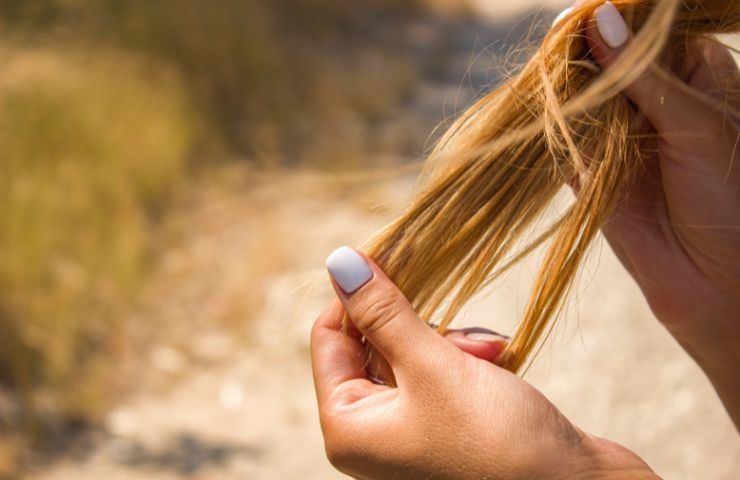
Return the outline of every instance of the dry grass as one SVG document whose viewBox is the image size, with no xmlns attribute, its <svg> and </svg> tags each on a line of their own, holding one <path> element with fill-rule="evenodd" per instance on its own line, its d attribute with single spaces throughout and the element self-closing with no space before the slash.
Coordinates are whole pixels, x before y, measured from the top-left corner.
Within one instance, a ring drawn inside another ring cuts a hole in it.
<svg viewBox="0 0 740 480">
<path fill-rule="evenodd" d="M 0 193 L 0 251 L 0 282 L 3 292 L 0 298 L 0 379 L 24 397 L 27 410 L 76 417 L 92 416 L 107 403 L 111 381 L 108 369 L 122 340 L 121 305 L 134 294 L 146 271 L 146 257 L 151 253 L 148 239 L 153 221 L 166 207 L 183 173 L 183 166 L 192 136 L 182 89 L 174 77 L 165 73 L 144 77 L 145 66 L 122 55 L 91 55 L 50 48 L 4 48 L 0 53 L 5 70 L 0 86 Z"/>
<path fill-rule="evenodd" d="M 350 146 L 342 156 L 345 161 L 357 153 L 356 145 L 364 149 L 374 147 L 363 125 L 384 115 L 412 90 L 415 68 L 408 60 L 403 27 L 419 10 L 419 0 L 380 0 L 353 2 L 338 0 L 282 0 L 267 2 L 260 0 L 174 0 L 121 2 L 117 0 L 37 0 L 31 5 L 26 0 L 0 0 L 0 18 L 7 18 L 7 32 L 27 39 L 121 48 L 172 67 L 180 75 L 198 116 L 204 119 L 197 139 L 198 163 L 236 153 L 272 165 L 305 163 L 323 155 L 336 156 L 344 143 Z M 331 143 L 324 132 L 332 130 Z"/>
<path fill-rule="evenodd" d="M 0 0 L 0 60 L 4 64 L 0 87 L 0 403 L 9 401 L 13 408 L 0 408 L 0 429 L 26 432 L 27 437 L 43 442 L 69 422 L 95 422 L 132 382 L 131 363 L 140 359 L 146 341 L 169 329 L 189 332 L 191 318 L 163 308 L 141 309 L 141 304 L 165 303 L 163 298 L 141 298 L 142 290 L 157 292 L 149 283 L 172 239 L 162 234 L 162 225 L 170 217 L 173 203 L 182 206 L 201 177 L 222 169 L 232 158 L 247 158 L 252 164 L 293 166 L 309 164 L 334 169 L 360 165 L 375 144 L 367 126 L 382 119 L 412 89 L 416 73 L 403 48 L 402 25 L 415 12 L 415 2 L 385 1 L 356 3 L 333 0 L 282 0 L 278 2 L 218 0 L 218 6 L 198 0 L 132 1 Z M 252 317 L 263 301 L 258 279 L 282 267 L 285 256 L 277 250 L 271 240 L 291 233 L 278 226 L 246 241 L 249 252 L 270 249 L 272 256 L 255 256 L 234 285 L 233 298 L 245 291 L 248 296 L 199 321 L 225 328 L 238 328 L 231 319 Z M 0 474 L 23 449 L 24 441 L 7 440 L 0 447 Z M 241 213 L 258 229 L 270 224 L 258 205 Z"/>
</svg>

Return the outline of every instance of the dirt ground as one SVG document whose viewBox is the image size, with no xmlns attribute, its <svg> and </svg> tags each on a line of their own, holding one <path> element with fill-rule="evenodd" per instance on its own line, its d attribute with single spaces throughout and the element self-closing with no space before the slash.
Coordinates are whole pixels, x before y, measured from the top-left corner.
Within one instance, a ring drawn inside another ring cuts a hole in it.
<svg viewBox="0 0 740 480">
<path fill-rule="evenodd" d="M 148 295 L 166 306 L 148 312 L 153 321 L 166 322 L 175 315 L 243 322 L 244 340 L 238 340 L 218 329 L 201 329 L 185 350 L 162 339 L 146 361 L 152 372 L 145 381 L 168 380 L 124 401 L 107 417 L 105 431 L 98 433 L 89 447 L 63 457 L 52 466 L 28 474 L 34 480 L 177 479 L 323 480 L 344 477 L 333 470 L 324 457 L 310 371 L 308 335 L 312 321 L 332 296 L 322 262 L 331 249 L 344 244 L 358 246 L 407 199 L 414 181 L 401 175 L 361 182 L 328 183 L 310 174 L 296 172 L 252 183 L 235 179 L 227 188 L 220 181 L 205 192 L 194 207 L 177 219 L 186 235 L 165 252 L 156 285 Z M 583 430 L 617 441 L 638 453 L 665 479 L 740 480 L 740 439 L 705 376 L 653 318 L 640 293 L 605 244 L 596 247 L 578 285 L 571 307 L 527 378 Z M 463 314 L 460 325 L 489 327 L 508 333 L 521 313 L 536 260 L 531 260 L 510 274 Z M 440 110 L 445 96 L 438 88 L 429 94 Z M 249 172 L 234 171 L 233 178 L 249 178 Z"/>
<path fill-rule="evenodd" d="M 239 287 L 255 253 L 247 240 L 255 232 L 239 217 L 258 199 L 268 205 L 266 215 L 277 225 L 282 225 L 290 247 L 288 268 L 264 279 L 265 302 L 256 321 L 248 325 L 250 340 L 246 346 L 220 334 L 204 332 L 193 348 L 207 361 L 194 370 L 180 371 L 187 364 L 165 344 L 152 355 L 152 369 L 177 372 L 183 379 L 158 394 L 149 392 L 125 402 L 107 418 L 108 430 L 85 455 L 64 459 L 54 467 L 32 477 L 40 480 L 131 479 L 320 479 L 341 478 L 324 459 L 309 365 L 308 335 L 313 319 L 332 297 L 321 261 L 338 244 L 358 245 L 393 211 L 382 204 L 401 204 L 413 185 L 408 177 L 339 189 L 335 196 L 309 186 L 314 179 L 296 176 L 258 190 L 215 205 L 205 204 L 191 218 L 207 222 L 170 254 L 170 264 L 188 264 L 187 282 L 171 282 L 173 298 L 187 291 L 193 316 L 211 315 L 241 297 Z M 528 377 L 574 422 L 589 432 L 620 442 L 637 452 L 666 479 L 733 479 L 740 470 L 740 441 L 731 423 L 706 378 L 651 315 L 639 292 L 606 246 L 598 247 L 584 272 L 571 309 Z M 527 284 L 536 263 L 533 259 L 511 274 L 463 315 L 461 325 L 482 325 L 508 332 L 523 308 Z M 194 272 L 207 272 L 208 288 Z"/>
</svg>

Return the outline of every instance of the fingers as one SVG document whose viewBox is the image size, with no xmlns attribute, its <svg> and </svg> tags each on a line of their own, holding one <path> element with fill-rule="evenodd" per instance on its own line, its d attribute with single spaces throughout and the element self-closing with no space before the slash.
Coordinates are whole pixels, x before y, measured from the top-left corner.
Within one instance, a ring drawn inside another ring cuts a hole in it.
<svg viewBox="0 0 740 480">
<path fill-rule="evenodd" d="M 655 66 L 651 67 L 624 90 L 625 95 L 632 100 L 661 136 L 673 136 L 677 142 L 686 141 L 688 146 L 695 147 L 702 138 L 714 139 L 723 119 L 723 115 L 717 115 L 696 87 L 692 90 L 686 83 L 696 72 L 709 68 L 704 55 L 693 55 L 690 62 L 681 69 L 687 78 L 681 78 L 668 69 Z M 592 55 L 602 68 L 608 69 L 615 63 L 620 53 L 629 45 L 632 36 L 621 14 L 611 2 L 607 2 L 597 8 L 590 22 L 586 22 L 585 33 Z M 729 62 L 724 61 L 721 68 L 729 67 Z M 732 68 L 737 69 L 732 61 Z"/>
<path fill-rule="evenodd" d="M 498 365 L 498 360 L 508 344 L 510 338 L 487 329 L 477 328 L 451 329 L 445 333 L 444 338 L 458 349 L 483 361 Z M 368 353 L 367 373 L 374 382 L 385 385 L 395 385 L 395 378 L 392 368 L 382 356 L 370 349 Z M 435 331 L 437 326 L 430 325 Z"/>
<path fill-rule="evenodd" d="M 450 330 L 445 334 L 445 338 L 459 349 L 479 359 L 495 364 L 506 347 L 509 339 L 506 337 L 495 332 L 481 328 L 466 328 L 468 329 Z"/>
<path fill-rule="evenodd" d="M 348 334 L 341 326 L 345 311 L 340 301 L 334 301 L 320 316 L 314 325 L 311 334 L 311 352 L 314 381 L 320 406 L 324 405 L 332 394 L 336 392 L 341 385 L 352 381 L 365 382 L 367 388 L 377 387 L 366 379 L 365 372 L 365 355 L 364 346 L 357 335 Z"/>
<path fill-rule="evenodd" d="M 444 338 L 460 350 L 481 360 L 491 363 L 496 364 L 507 345 L 510 339 L 505 336 L 484 328 L 468 328 L 464 329 L 450 329 L 445 333 Z M 392 369 L 385 359 L 371 351 L 368 360 L 367 371 L 374 381 L 386 384 L 393 384 L 395 381 Z"/>
<path fill-rule="evenodd" d="M 389 363 L 399 380 L 404 372 L 417 373 L 428 370 L 430 358 L 444 358 L 445 351 L 454 355 L 458 351 L 428 327 L 417 315 L 405 297 L 374 262 L 348 247 L 342 247 L 331 254 L 327 260 L 327 267 L 338 295 L 354 325 Z"/>
<path fill-rule="evenodd" d="M 662 131 L 686 126 L 675 124 L 684 118 L 687 107 L 679 99 L 675 100 L 675 92 L 669 92 L 670 85 L 664 79 L 660 79 L 652 72 L 648 70 L 637 80 L 630 85 L 624 92 L 640 109 L 657 130 Z M 585 32 L 591 55 L 602 68 L 608 69 L 615 63 L 621 52 L 625 50 L 631 38 L 631 34 L 621 14 L 612 3 L 608 2 L 596 9 L 591 21 L 587 22 Z M 667 97 L 672 97 L 670 102 L 665 101 Z"/>
</svg>

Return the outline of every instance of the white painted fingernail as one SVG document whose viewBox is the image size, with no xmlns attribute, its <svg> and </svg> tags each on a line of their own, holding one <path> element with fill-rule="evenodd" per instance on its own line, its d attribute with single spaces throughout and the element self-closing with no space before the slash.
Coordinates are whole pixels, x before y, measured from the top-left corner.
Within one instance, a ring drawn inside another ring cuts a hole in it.
<svg viewBox="0 0 740 480">
<path fill-rule="evenodd" d="M 571 6 L 566 8 L 559 13 L 554 20 L 552 24 L 552 27 L 554 27 L 559 23 L 566 17 L 575 9 Z"/>
<path fill-rule="evenodd" d="M 503 337 L 495 334 L 487 333 L 474 332 L 466 334 L 466 338 L 472 341 L 481 342 L 487 342 L 491 343 L 496 342 L 504 342 L 507 340 Z"/>
<path fill-rule="evenodd" d="M 628 28 L 622 16 L 618 10 L 611 2 L 607 1 L 596 10 L 595 14 L 597 22 L 597 27 L 601 37 L 611 48 L 617 48 L 621 46 L 627 41 L 629 34 Z"/>
<path fill-rule="evenodd" d="M 329 255 L 326 261 L 326 267 L 332 277 L 345 293 L 350 294 L 355 292 L 370 280 L 373 276 L 373 272 L 365 261 L 363 257 L 350 247 L 343 246 L 337 249 Z"/>
</svg>

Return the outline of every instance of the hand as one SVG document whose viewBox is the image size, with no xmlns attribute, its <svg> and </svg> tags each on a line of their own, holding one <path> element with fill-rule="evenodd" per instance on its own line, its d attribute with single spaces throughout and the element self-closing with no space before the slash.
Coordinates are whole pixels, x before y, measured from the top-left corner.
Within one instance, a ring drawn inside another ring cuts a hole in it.
<svg viewBox="0 0 740 480">
<path fill-rule="evenodd" d="M 468 328 L 464 329 L 448 329 L 443 337 L 462 351 L 479 359 L 496 364 L 507 345 L 509 338 L 487 329 L 481 328 Z M 366 369 L 376 382 L 386 383 L 389 379 L 394 379 L 392 369 L 386 360 L 376 352 L 369 350 Z M 357 329 L 350 325 L 354 333 Z"/>
<path fill-rule="evenodd" d="M 624 91 L 645 118 L 644 131 L 658 133 L 657 152 L 640 160 L 645 169 L 629 188 L 603 232 L 616 254 L 638 283 L 656 316 L 707 373 L 737 424 L 740 420 L 740 378 L 736 372 L 740 357 L 740 239 L 740 137 L 737 112 L 739 107 L 740 77 L 736 63 L 726 48 L 708 40 L 694 40 L 686 45 L 686 53 L 668 58 L 665 73 L 650 69 Z M 586 23 L 585 32 L 592 56 L 603 68 L 608 69 L 629 43 L 630 34 L 618 10 L 608 2 L 596 10 L 594 20 Z M 735 109 L 734 116 L 726 111 L 728 105 Z"/>
<path fill-rule="evenodd" d="M 340 302 L 335 302 L 320 317 L 313 328 L 311 341 L 312 361 L 321 421 L 328 457 L 338 469 L 354 477 L 368 480 L 396 478 L 411 479 L 476 479 L 591 478 L 596 475 L 636 478 L 657 478 L 635 454 L 610 442 L 587 435 L 574 426 L 539 392 L 521 379 L 489 362 L 467 354 L 434 332 L 418 317 L 402 294 L 373 262 L 348 249 L 342 249 L 342 258 L 328 261 Z M 377 385 L 367 379 L 364 337 L 390 364 L 399 388 Z M 352 329 L 341 328 L 346 310 L 353 323 Z"/>
</svg>

